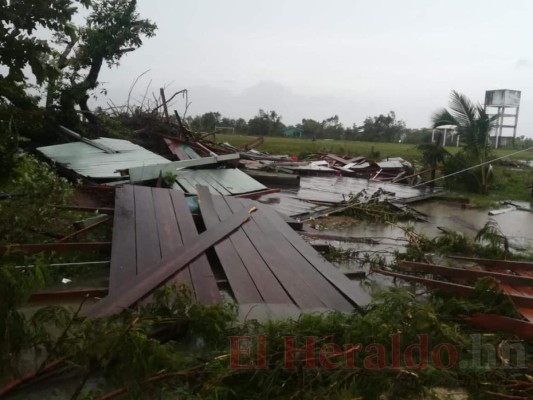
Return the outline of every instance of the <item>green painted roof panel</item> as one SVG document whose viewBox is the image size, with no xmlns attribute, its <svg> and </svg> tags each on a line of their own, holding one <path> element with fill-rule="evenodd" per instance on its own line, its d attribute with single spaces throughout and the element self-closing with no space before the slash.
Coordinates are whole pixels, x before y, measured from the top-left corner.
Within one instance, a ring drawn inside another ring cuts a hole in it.
<svg viewBox="0 0 533 400">
<path fill-rule="evenodd" d="M 125 140 L 106 138 L 100 138 L 92 141 L 97 143 L 102 144 L 118 152 L 116 153 L 107 153 L 102 150 L 87 143 L 81 142 L 75 142 L 37 148 L 37 150 L 50 160 L 78 173 L 79 175 L 90 178 L 107 179 L 113 179 L 122 176 L 118 171 L 135 167 L 140 167 L 148 165 L 169 163 L 170 161 L 137 145 Z"/>
</svg>

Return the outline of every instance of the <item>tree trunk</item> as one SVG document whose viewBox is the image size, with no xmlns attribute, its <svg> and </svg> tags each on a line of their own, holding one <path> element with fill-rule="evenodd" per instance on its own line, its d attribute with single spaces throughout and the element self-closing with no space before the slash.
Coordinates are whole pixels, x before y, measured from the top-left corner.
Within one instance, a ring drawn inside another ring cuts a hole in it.
<svg viewBox="0 0 533 400">
<path fill-rule="evenodd" d="M 68 42 L 63 52 L 59 57 L 57 64 L 57 70 L 61 71 L 66 68 L 68 56 L 72 50 L 77 41 L 77 38 Z M 58 78 L 54 77 L 49 79 L 48 88 L 47 86 L 46 108 L 48 109 L 52 106 L 54 101 L 55 93 L 54 93 L 57 89 L 56 83 Z M 59 73 L 59 77 L 62 75 Z"/>
<path fill-rule="evenodd" d="M 76 125 L 80 123 L 74 106 L 78 105 L 90 124 L 95 128 L 97 124 L 97 118 L 90 110 L 87 104 L 89 97 L 87 93 L 88 91 L 97 87 L 97 81 L 99 73 L 103 63 L 103 58 L 99 58 L 95 60 L 93 59 L 89 73 L 84 80 L 71 86 L 63 91 L 61 95 L 61 107 L 64 117 L 67 121 Z"/>
</svg>

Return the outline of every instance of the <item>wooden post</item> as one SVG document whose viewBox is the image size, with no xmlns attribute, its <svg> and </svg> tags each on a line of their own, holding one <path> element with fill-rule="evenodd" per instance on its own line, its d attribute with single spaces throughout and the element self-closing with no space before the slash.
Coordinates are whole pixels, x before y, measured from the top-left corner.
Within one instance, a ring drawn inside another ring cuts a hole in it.
<svg viewBox="0 0 533 400">
<path fill-rule="evenodd" d="M 164 90 L 164 88 L 160 88 L 160 93 L 163 105 L 164 113 L 165 115 L 165 119 L 167 123 L 170 123 L 170 119 L 167 106 Z"/>
</svg>

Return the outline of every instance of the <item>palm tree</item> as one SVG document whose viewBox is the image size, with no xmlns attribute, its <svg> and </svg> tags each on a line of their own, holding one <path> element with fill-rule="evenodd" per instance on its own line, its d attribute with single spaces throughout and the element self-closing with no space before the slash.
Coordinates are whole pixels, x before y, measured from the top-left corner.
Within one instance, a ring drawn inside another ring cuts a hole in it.
<svg viewBox="0 0 533 400">
<path fill-rule="evenodd" d="M 491 147 L 490 146 L 490 132 L 498 116 L 489 116 L 481 105 L 475 104 L 465 96 L 455 91 L 452 91 L 450 101 L 449 110 L 445 108 L 436 112 L 432 117 L 433 127 L 435 128 L 446 125 L 454 125 L 458 134 L 460 135 L 463 146 L 463 152 L 465 157 L 472 166 L 480 165 L 478 169 L 480 178 L 476 178 L 479 184 L 479 188 L 482 193 L 486 194 L 488 190 L 489 171 L 490 165 L 481 165 L 489 160 Z"/>
</svg>

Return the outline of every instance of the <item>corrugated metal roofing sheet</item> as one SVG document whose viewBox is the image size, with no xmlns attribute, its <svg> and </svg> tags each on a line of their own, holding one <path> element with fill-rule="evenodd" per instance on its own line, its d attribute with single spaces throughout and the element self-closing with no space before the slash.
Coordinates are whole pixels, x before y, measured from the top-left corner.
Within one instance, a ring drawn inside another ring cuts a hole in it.
<svg viewBox="0 0 533 400">
<path fill-rule="evenodd" d="M 82 176 L 90 178 L 107 179 L 119 178 L 122 175 L 117 171 L 130 168 L 147 165 L 168 163 L 170 161 L 137 145 L 125 140 L 106 138 L 100 138 L 92 141 L 97 143 L 102 144 L 118 152 L 110 154 L 98 148 L 83 142 L 75 142 L 37 148 L 38 151 L 51 160 L 77 173 Z"/>
<path fill-rule="evenodd" d="M 197 194 L 196 185 L 204 185 L 208 187 L 211 193 L 225 195 L 234 195 L 254 192 L 267 189 L 265 186 L 238 169 L 199 169 L 197 170 L 181 170 L 176 173 L 176 180 L 181 187 L 188 193 Z"/>
</svg>

